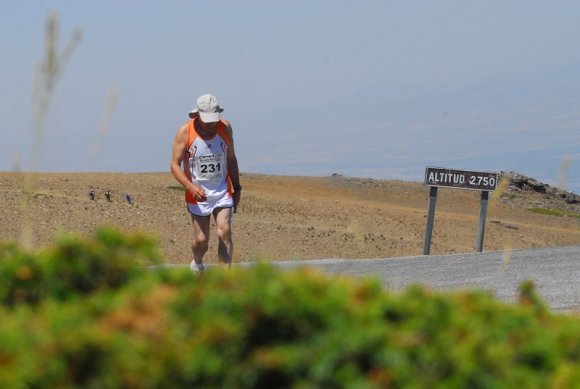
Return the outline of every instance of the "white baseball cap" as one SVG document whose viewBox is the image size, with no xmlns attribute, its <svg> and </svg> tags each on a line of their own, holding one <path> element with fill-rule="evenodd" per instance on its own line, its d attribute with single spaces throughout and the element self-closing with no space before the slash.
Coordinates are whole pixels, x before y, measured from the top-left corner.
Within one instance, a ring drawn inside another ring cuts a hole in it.
<svg viewBox="0 0 580 389">
<path fill-rule="evenodd" d="M 197 106 L 192 109 L 189 113 L 190 118 L 194 117 L 198 114 L 203 122 L 208 123 L 216 122 L 220 120 L 220 113 L 224 111 L 219 105 L 217 98 L 211 94 L 205 94 L 198 97 L 197 102 Z"/>
</svg>

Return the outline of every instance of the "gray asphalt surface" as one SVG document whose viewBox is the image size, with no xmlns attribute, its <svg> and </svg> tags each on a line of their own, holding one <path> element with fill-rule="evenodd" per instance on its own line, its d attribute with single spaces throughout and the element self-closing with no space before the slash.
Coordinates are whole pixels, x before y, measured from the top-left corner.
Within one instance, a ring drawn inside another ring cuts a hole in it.
<svg viewBox="0 0 580 389">
<path fill-rule="evenodd" d="M 370 276 L 379 278 L 389 290 L 399 290 L 416 283 L 439 290 L 478 289 L 490 291 L 499 299 L 506 302 L 516 301 L 520 283 L 526 280 L 533 280 L 537 290 L 544 300 L 555 311 L 580 311 L 580 245 L 573 246 L 524 250 L 462 254 L 407 257 L 380 259 L 329 259 L 302 261 L 290 261 L 274 262 L 276 266 L 287 268 L 303 266 L 311 266 L 322 269 L 329 274 L 349 275 L 357 277 L 365 277 Z"/>
<path fill-rule="evenodd" d="M 298 267 L 308 266 L 320 269 L 329 274 L 344 275 L 356 277 L 378 277 L 389 290 L 401 290 L 413 284 L 419 284 L 442 291 L 473 289 L 490 291 L 499 299 L 508 303 L 517 301 L 518 287 L 523 281 L 530 280 L 534 282 L 537 291 L 546 303 L 555 311 L 571 311 L 580 312 L 580 245 L 571 246 L 507 251 L 447 255 L 438 255 L 374 259 L 329 259 L 294 261 L 277 261 L 271 263 L 278 267 L 291 269 Z M 253 262 L 241 262 L 235 266 L 254 266 Z M 189 265 L 165 265 L 162 267 L 189 267 Z M 208 269 L 215 265 L 209 264 Z"/>
</svg>

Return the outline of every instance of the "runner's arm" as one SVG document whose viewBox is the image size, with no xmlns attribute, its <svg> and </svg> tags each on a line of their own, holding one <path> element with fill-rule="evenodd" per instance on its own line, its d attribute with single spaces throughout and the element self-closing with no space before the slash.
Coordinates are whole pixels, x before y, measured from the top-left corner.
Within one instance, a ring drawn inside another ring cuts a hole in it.
<svg viewBox="0 0 580 389">
<path fill-rule="evenodd" d="M 235 152 L 233 135 L 233 131 L 231 125 L 228 121 L 224 120 L 224 124 L 226 125 L 226 131 L 230 139 L 230 143 L 227 150 L 227 157 L 228 175 L 233 188 L 234 212 L 236 212 L 239 201 L 240 201 L 241 191 L 242 188 L 240 183 L 238 161 Z"/>
<path fill-rule="evenodd" d="M 237 188 L 241 188 L 239 176 L 239 171 L 237 158 L 235 153 L 234 144 L 233 133 L 231 125 L 227 120 L 222 120 L 226 126 L 226 131 L 230 139 L 230 143 L 227 150 L 227 157 L 228 175 L 234 190 Z"/>
<path fill-rule="evenodd" d="M 186 149 L 187 125 L 184 125 L 179 129 L 173 142 L 171 163 L 170 168 L 173 175 L 180 184 L 196 198 L 201 198 L 205 196 L 205 193 L 202 188 L 191 182 L 185 174 L 182 168 L 182 164 Z"/>
</svg>

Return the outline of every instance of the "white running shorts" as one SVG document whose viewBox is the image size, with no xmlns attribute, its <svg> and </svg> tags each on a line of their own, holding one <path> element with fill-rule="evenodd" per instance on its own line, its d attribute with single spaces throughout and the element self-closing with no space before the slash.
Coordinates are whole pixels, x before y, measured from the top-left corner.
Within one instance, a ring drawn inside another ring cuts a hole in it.
<svg viewBox="0 0 580 389">
<path fill-rule="evenodd" d="M 217 201 L 211 201 L 201 202 L 194 204 L 188 203 L 187 206 L 188 210 L 192 215 L 199 216 L 210 216 L 216 208 L 230 208 L 234 205 L 232 197 L 226 195 L 221 198 Z"/>
</svg>

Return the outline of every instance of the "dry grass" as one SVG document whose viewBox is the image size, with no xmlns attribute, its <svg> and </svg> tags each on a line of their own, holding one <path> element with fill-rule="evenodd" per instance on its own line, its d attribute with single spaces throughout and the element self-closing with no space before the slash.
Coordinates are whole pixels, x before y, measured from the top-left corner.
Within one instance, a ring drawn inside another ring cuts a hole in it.
<svg viewBox="0 0 580 389">
<path fill-rule="evenodd" d="M 53 100 L 54 94 L 58 81 L 63 75 L 66 64 L 76 49 L 82 38 L 82 32 L 79 28 L 75 30 L 62 50 L 59 49 L 59 36 L 60 24 L 58 14 L 54 13 L 48 16 L 46 20 L 44 38 L 45 44 L 44 51 L 35 69 L 33 97 L 33 113 L 32 144 L 30 148 L 30 158 L 29 171 L 22 176 L 22 193 L 19 204 L 20 220 L 20 229 L 19 242 L 24 247 L 31 247 L 37 239 L 34 235 L 34 206 L 35 198 L 42 190 L 37 173 L 40 169 L 39 161 L 43 158 L 43 143 L 47 129 L 47 120 Z M 94 163 L 100 153 L 102 142 L 108 132 L 115 107 L 117 103 L 119 92 L 116 88 L 111 88 L 91 154 Z"/>
<path fill-rule="evenodd" d="M 76 48 L 82 36 L 81 30 L 76 30 L 63 50 L 59 53 L 58 47 L 59 25 L 58 15 L 55 13 L 48 16 L 45 27 L 45 50 L 41 59 L 36 67 L 33 97 L 33 143 L 30 149 L 30 173 L 25 174 L 23 185 L 23 195 L 21 199 L 20 209 L 22 221 L 21 226 L 20 243 L 25 247 L 32 246 L 33 239 L 32 235 L 31 203 L 37 184 L 37 174 L 33 173 L 39 170 L 39 165 L 45 130 L 46 119 L 51 103 L 56 84 L 62 73 L 66 63 Z"/>
</svg>

